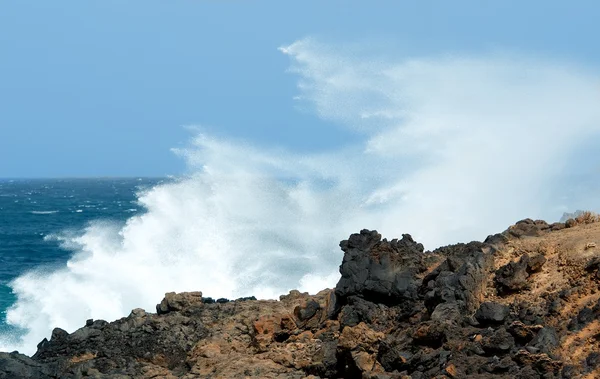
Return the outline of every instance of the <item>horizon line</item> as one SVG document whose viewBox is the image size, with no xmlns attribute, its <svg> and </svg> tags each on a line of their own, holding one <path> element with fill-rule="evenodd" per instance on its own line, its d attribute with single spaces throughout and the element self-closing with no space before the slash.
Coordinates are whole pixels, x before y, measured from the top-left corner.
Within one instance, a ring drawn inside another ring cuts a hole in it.
<svg viewBox="0 0 600 379">
<path fill-rule="evenodd" d="M 166 179 L 178 177 L 175 175 L 151 176 L 133 176 L 107 175 L 105 176 L 101 175 L 98 176 L 54 176 L 56 177 L 48 176 L 34 176 L 12 177 L 0 177 L 0 180 L 52 180 L 52 179 L 56 180 L 61 179 L 65 180 L 82 179 Z"/>
</svg>

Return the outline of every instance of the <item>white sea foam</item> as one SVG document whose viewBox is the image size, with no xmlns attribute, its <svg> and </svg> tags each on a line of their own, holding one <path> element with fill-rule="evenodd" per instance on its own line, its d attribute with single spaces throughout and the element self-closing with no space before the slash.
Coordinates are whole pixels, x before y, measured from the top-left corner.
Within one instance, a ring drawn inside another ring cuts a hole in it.
<svg viewBox="0 0 600 379">
<path fill-rule="evenodd" d="M 509 57 L 417 59 L 393 61 L 370 60 L 304 39 L 281 50 L 292 58 L 292 70 L 300 75 L 300 101 L 324 119 L 347 125 L 364 135 L 364 143 L 318 154 L 267 151 L 202 135 L 194 139 L 191 148 L 176 151 L 188 161 L 192 175 L 151 188 L 139 196 L 139 203 L 146 211 L 130 218 L 124 226 L 94 223 L 75 235 L 60 235 L 62 245 L 76 253 L 62 270 L 26 273 L 11 284 L 19 300 L 7 314 L 8 323 L 29 329 L 23 339 L 8 341 L 5 335 L 2 348 L 32 353 L 37 343 L 56 326 L 72 332 L 89 318 L 113 320 L 140 306 L 152 312 L 166 291 L 202 290 L 206 296 L 232 298 L 251 295 L 270 299 L 292 288 L 313 291 L 336 284 L 341 255 L 337 242 L 362 228 L 378 229 L 390 238 L 408 232 L 431 248 L 447 243 L 483 238 L 522 217 L 558 218 L 564 210 L 597 207 L 589 186 L 565 187 L 561 180 L 582 161 L 572 161 L 572 152 L 587 153 L 584 160 L 598 163 L 598 152 L 580 147 L 600 131 L 600 89 L 597 75 L 571 66 Z"/>
<path fill-rule="evenodd" d="M 55 214 L 60 212 L 58 210 L 54 210 L 52 211 L 32 211 L 29 213 L 34 214 L 40 215 Z"/>
</svg>

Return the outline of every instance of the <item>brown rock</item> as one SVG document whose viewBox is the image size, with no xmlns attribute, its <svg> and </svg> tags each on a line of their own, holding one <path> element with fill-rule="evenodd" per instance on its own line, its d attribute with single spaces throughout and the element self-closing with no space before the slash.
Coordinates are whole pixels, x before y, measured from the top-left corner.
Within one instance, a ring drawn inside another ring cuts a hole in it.
<svg viewBox="0 0 600 379">
<path fill-rule="evenodd" d="M 445 369 L 445 373 L 452 378 L 454 378 L 458 377 L 458 373 L 455 365 L 453 364 L 448 364 Z"/>
<path fill-rule="evenodd" d="M 371 329 L 363 322 L 360 322 L 357 326 L 344 328 L 339 339 L 339 346 L 345 349 L 351 350 L 355 350 L 359 348 L 364 351 L 371 352 L 377 352 L 379 342 L 384 338 L 384 334 L 380 332 L 377 332 Z"/>
<path fill-rule="evenodd" d="M 89 377 L 126 378 L 256 378 L 279 379 L 323 378 L 416 379 L 436 378 L 523 379 L 596 377 L 600 371 L 600 294 L 596 277 L 600 264 L 592 249 L 584 249 L 588 241 L 600 241 L 600 222 L 580 222 L 564 230 L 540 221 L 524 220 L 509 231 L 491 236 L 484 243 L 476 242 L 446 246 L 427 252 L 407 234 L 402 240 L 386 241 L 377 232 L 363 231 L 344 242 L 343 277 L 337 291 L 325 290 L 315 295 L 293 291 L 276 301 L 203 301 L 201 293 L 168 293 L 158 306 L 156 315 L 137 308 L 127 317 L 109 323 L 102 320 L 82 320 L 83 327 L 71 333 L 58 328 L 38 345 L 38 352 L 32 358 L 16 353 L 0 353 L 0 378 L 28 378 L 39 379 Z M 507 267 L 505 272 L 494 272 L 495 267 Z"/>
<path fill-rule="evenodd" d="M 202 292 L 193 292 L 181 293 L 169 292 L 171 293 L 166 293 L 164 299 L 156 307 L 158 314 L 165 314 L 174 311 L 180 311 L 186 308 L 194 306 L 202 306 Z"/>
</svg>

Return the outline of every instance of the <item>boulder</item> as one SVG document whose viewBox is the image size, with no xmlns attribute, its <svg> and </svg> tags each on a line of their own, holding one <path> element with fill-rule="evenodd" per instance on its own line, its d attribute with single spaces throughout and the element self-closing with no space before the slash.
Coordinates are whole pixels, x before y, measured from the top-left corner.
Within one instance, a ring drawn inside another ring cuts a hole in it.
<svg viewBox="0 0 600 379">
<path fill-rule="evenodd" d="M 161 303 L 156 306 L 157 314 L 166 314 L 170 312 L 179 311 L 183 310 L 185 308 L 193 306 L 201 306 L 203 303 L 202 292 L 193 292 L 179 293 L 171 292 L 166 294 Z"/>
<path fill-rule="evenodd" d="M 558 346 L 559 342 L 558 336 L 555 329 L 550 327 L 543 327 L 528 345 L 538 348 L 541 352 L 549 354 L 554 348 Z"/>
<path fill-rule="evenodd" d="M 494 324 L 500 324 L 504 322 L 509 313 L 509 307 L 505 305 L 493 302 L 485 302 L 480 305 L 474 316 L 479 323 L 483 325 Z"/>
<path fill-rule="evenodd" d="M 417 290 L 420 283 L 416 277 L 417 273 L 422 272 L 425 268 L 422 263 L 424 258 L 423 245 L 414 241 L 410 235 L 404 234 L 401 240 L 381 241 L 381 235 L 375 231 L 363 230 L 358 234 L 354 234 L 347 240 L 341 242 L 340 246 L 344 252 L 344 256 L 340 269 L 341 277 L 335 289 L 336 295 L 343 301 L 350 296 L 357 296 L 374 303 L 395 304 L 405 301 L 414 301 L 418 298 Z"/>
<path fill-rule="evenodd" d="M 522 290 L 528 287 L 528 283 L 527 279 L 529 275 L 527 271 L 528 266 L 526 261 L 521 259 L 517 262 L 511 262 L 499 268 L 496 272 L 495 281 L 501 293 L 508 293 Z"/>
<path fill-rule="evenodd" d="M 504 328 L 500 328 L 487 333 L 484 335 L 481 341 L 481 345 L 486 354 L 491 355 L 507 354 L 515 345 L 515 341 L 513 336 Z"/>
</svg>

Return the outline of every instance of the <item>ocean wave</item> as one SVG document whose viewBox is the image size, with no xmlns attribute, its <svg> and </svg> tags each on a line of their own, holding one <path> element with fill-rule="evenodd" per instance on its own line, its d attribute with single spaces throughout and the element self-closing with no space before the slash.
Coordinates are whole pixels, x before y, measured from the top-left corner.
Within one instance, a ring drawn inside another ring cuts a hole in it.
<svg viewBox="0 0 600 379">
<path fill-rule="evenodd" d="M 293 58 L 294 71 L 302 75 L 302 99 L 309 99 L 320 117 L 360 130 L 365 139 L 359 144 L 317 154 L 297 154 L 197 136 L 189 149 L 177 150 L 189 164 L 192 175 L 158 185 L 138 195 L 141 212 L 130 217 L 125 226 L 93 223 L 77 234 L 57 237 L 63 247 L 74 251 L 73 257 L 62 269 L 24 274 L 10 283 L 18 301 L 7 313 L 8 324 L 29 330 L 16 342 L 0 342 L 6 349 L 33 353 L 37 344 L 57 326 L 72 333 L 90 318 L 114 320 L 139 307 L 152 311 L 166 292 L 200 290 L 207 296 L 232 298 L 253 295 L 259 298 L 273 298 L 293 288 L 313 292 L 336 284 L 341 256 L 338 241 L 363 228 L 376 229 L 389 238 L 408 233 L 430 248 L 463 240 L 482 239 L 521 217 L 552 218 L 566 201 L 550 186 L 557 181 L 559 163 L 567 165 L 566 157 L 600 127 L 600 98 L 594 77 L 555 65 L 501 62 L 490 59 L 467 59 L 413 60 L 406 62 L 356 61 L 303 40 L 282 50 Z M 598 198 L 581 196 L 578 201 Z"/>
<path fill-rule="evenodd" d="M 54 210 L 52 211 L 30 211 L 29 213 L 38 215 L 42 215 L 55 214 L 60 212 L 58 210 Z"/>
</svg>

